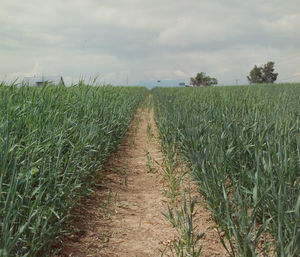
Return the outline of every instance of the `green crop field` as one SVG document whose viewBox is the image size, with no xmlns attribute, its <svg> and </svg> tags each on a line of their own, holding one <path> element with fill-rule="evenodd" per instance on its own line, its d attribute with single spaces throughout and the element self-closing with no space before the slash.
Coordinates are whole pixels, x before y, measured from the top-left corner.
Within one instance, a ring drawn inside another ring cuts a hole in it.
<svg viewBox="0 0 300 257">
<path fill-rule="evenodd" d="M 156 120 L 165 152 L 174 152 L 174 147 L 189 162 L 193 177 L 198 186 L 200 192 L 205 198 L 219 227 L 218 231 L 225 231 L 225 236 L 229 242 L 229 250 L 233 256 L 255 256 L 261 252 L 265 252 L 266 257 L 270 250 L 278 256 L 299 256 L 300 252 L 300 122 L 299 118 L 300 110 L 300 85 L 296 84 L 286 85 L 268 85 L 236 87 L 190 88 L 157 88 L 153 90 Z"/>
<path fill-rule="evenodd" d="M 147 93 L 146 88 L 112 87 L 97 87 L 77 86 L 69 88 L 53 86 L 38 87 L 25 87 L 7 86 L 3 82 L 0 86 L 0 234 L 0 256 L 49 256 L 52 244 L 63 231 L 62 224 L 66 222 L 70 210 L 76 202 L 79 195 L 87 192 L 93 174 L 100 172 L 102 166 L 108 155 L 119 143 L 125 134 L 137 108 Z"/>
<path fill-rule="evenodd" d="M 152 97 L 148 107 L 153 103 L 156 123 L 165 157 L 176 156 L 185 160 L 199 192 L 203 196 L 217 223 L 221 241 L 232 256 L 281 256 L 292 257 L 300 255 L 300 84 L 281 84 L 277 85 L 257 85 L 233 87 L 175 88 L 156 88 L 151 91 Z M 0 83 L 0 257 L 21 256 L 49 256 L 53 253 L 52 245 L 63 235 L 70 219 L 70 210 L 78 203 L 79 196 L 86 195 L 94 182 L 93 177 L 100 174 L 105 161 L 111 152 L 116 149 L 125 135 L 136 111 L 149 92 L 145 87 L 90 87 L 82 84 L 68 88 L 51 85 L 40 87 L 19 87 Z M 149 123 L 146 132 L 151 133 Z"/>
</svg>

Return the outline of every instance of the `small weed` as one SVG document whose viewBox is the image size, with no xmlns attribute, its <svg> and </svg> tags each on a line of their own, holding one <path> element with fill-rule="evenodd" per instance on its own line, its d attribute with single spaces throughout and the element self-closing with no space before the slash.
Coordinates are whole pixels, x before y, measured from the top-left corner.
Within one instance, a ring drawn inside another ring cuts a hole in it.
<svg viewBox="0 0 300 257">
<path fill-rule="evenodd" d="M 182 171 L 180 172 L 174 167 L 176 167 L 175 162 L 176 164 L 176 158 L 174 155 L 171 159 L 169 155 L 169 158 L 165 158 L 163 167 L 164 165 L 163 172 L 164 170 L 164 175 L 168 182 L 168 191 L 165 191 L 165 195 L 170 198 L 171 203 L 174 204 L 179 193 L 180 186 L 184 177 L 187 173 Z"/>
<path fill-rule="evenodd" d="M 151 155 L 149 151 L 146 151 L 147 161 L 147 169 L 149 173 L 154 173 L 155 171 L 154 167 L 153 166 L 153 161 Z"/>
<path fill-rule="evenodd" d="M 202 247 L 199 243 L 200 239 L 204 236 L 204 233 L 198 234 L 195 231 L 196 228 L 193 223 L 193 218 L 195 214 L 195 209 L 194 211 L 195 204 L 195 200 L 192 200 L 191 195 L 190 188 L 189 186 L 188 196 L 188 200 L 185 192 L 183 189 L 183 207 L 177 209 L 174 204 L 173 207 L 168 207 L 168 213 L 164 215 L 171 223 L 175 228 L 179 237 L 173 241 L 172 245 L 175 252 L 175 255 L 171 248 L 172 256 L 183 257 L 185 256 L 198 257 L 200 256 Z M 163 251 L 161 257 L 164 253 Z"/>
<path fill-rule="evenodd" d="M 123 171 L 123 186 L 127 186 L 128 180 L 128 161 L 126 165 L 126 166 Z"/>
<path fill-rule="evenodd" d="M 136 134 L 138 130 L 140 122 L 141 122 L 141 115 L 136 119 L 134 127 L 134 133 Z"/>
<path fill-rule="evenodd" d="M 110 236 L 111 236 L 110 233 L 106 232 L 103 232 L 102 235 L 102 243 L 104 244 L 108 243 Z"/>
<path fill-rule="evenodd" d="M 150 142 L 153 136 L 152 129 L 151 128 L 151 124 L 149 121 L 147 125 L 147 130 L 148 142 Z"/>
<path fill-rule="evenodd" d="M 109 191 L 106 202 L 104 203 L 103 203 L 102 207 L 103 219 L 105 220 L 110 219 L 111 216 L 114 212 L 115 214 L 115 206 L 116 208 L 119 197 L 118 199 L 118 192 L 117 192 L 113 195 L 112 191 L 110 188 Z"/>
<path fill-rule="evenodd" d="M 130 145 L 130 149 L 133 149 L 135 145 L 135 138 L 133 135 L 131 138 Z"/>
<path fill-rule="evenodd" d="M 110 188 L 109 191 L 106 202 L 105 203 L 104 202 L 102 206 L 103 218 L 104 220 L 109 219 L 110 219 L 111 214 L 112 214 L 110 210 L 109 209 L 109 208 L 111 204 L 112 191 Z"/>
</svg>

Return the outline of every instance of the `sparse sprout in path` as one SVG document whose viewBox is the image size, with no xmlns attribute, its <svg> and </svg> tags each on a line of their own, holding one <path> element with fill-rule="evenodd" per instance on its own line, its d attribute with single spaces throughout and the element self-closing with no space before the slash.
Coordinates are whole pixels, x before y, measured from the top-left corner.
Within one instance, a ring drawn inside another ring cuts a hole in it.
<svg viewBox="0 0 300 257">
<path fill-rule="evenodd" d="M 151 128 L 151 125 L 149 121 L 147 125 L 147 130 L 148 142 L 151 141 L 151 140 L 153 136 Z"/>
<path fill-rule="evenodd" d="M 196 230 L 196 226 L 194 225 L 195 207 L 195 200 L 191 196 L 191 189 L 189 185 L 188 192 L 188 196 L 187 198 L 186 193 L 183 188 L 183 206 L 180 208 L 176 207 L 176 205 L 169 206 L 168 213 L 164 215 L 171 223 L 176 229 L 178 236 L 178 238 L 174 240 L 171 246 L 171 253 L 173 247 L 177 257 L 189 256 L 194 257 L 199 257 L 201 254 L 202 247 L 199 241 L 204 235 L 204 233 L 197 234 Z"/>
<path fill-rule="evenodd" d="M 153 166 L 153 163 L 150 152 L 148 150 L 146 151 L 147 161 L 147 169 L 149 173 L 153 173 L 155 170 Z"/>
<path fill-rule="evenodd" d="M 128 180 L 128 163 L 127 161 L 126 165 L 123 170 L 123 186 L 127 186 Z"/>
</svg>

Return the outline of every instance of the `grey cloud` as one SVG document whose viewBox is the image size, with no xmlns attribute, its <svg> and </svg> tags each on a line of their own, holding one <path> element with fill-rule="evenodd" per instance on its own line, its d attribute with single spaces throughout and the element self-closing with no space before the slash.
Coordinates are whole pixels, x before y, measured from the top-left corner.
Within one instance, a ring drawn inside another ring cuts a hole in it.
<svg viewBox="0 0 300 257">
<path fill-rule="evenodd" d="M 74 79 L 82 75 L 100 74 L 102 79 L 114 83 L 123 83 L 127 74 L 135 85 L 140 80 L 159 78 L 176 78 L 193 76 L 196 72 L 203 71 L 218 77 L 221 83 L 234 83 L 236 78 L 246 83 L 245 77 L 254 64 L 262 64 L 270 60 L 275 61 L 281 78 L 288 77 L 299 72 L 300 60 L 297 56 L 300 51 L 300 37 L 297 31 L 300 24 L 300 5 L 297 0 L 260 0 L 246 1 L 230 0 L 226 1 L 216 0 L 207 1 L 191 0 L 187 1 L 167 0 L 155 0 L 151 1 L 141 0 L 88 0 L 44 1 L 30 0 L 25 2 L 20 0 L 2 0 L 0 12 L 0 78 L 37 72 L 41 73 L 62 74 Z"/>
</svg>

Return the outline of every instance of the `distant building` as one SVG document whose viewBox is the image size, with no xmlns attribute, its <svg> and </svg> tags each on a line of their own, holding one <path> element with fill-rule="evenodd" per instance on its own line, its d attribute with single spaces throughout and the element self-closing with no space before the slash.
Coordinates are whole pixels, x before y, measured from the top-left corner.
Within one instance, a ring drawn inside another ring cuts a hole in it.
<svg viewBox="0 0 300 257">
<path fill-rule="evenodd" d="M 184 87 L 186 83 L 185 84 L 185 79 L 175 80 L 169 80 L 165 79 L 167 80 L 154 80 L 142 81 L 138 84 L 141 86 L 144 86 L 150 89 L 156 87 Z"/>
<path fill-rule="evenodd" d="M 62 76 L 42 76 L 40 77 L 24 77 L 23 82 L 22 80 L 22 85 L 25 86 L 37 86 L 39 87 L 49 83 L 57 85 L 65 86 L 65 84 Z"/>
</svg>

